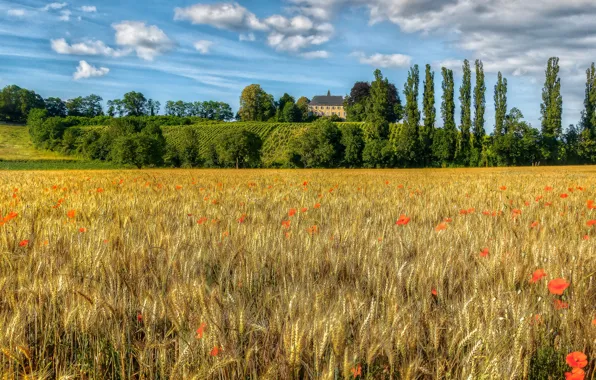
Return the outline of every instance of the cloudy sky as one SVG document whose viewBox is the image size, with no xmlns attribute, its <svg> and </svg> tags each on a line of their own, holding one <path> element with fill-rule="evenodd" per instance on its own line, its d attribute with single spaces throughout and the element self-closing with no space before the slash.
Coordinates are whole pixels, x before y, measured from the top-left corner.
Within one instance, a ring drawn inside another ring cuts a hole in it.
<svg viewBox="0 0 596 380">
<path fill-rule="evenodd" d="M 430 63 L 436 72 L 437 107 L 440 103 L 440 67 L 454 68 L 459 88 L 462 59 L 483 59 L 487 78 L 487 129 L 492 130 L 494 116 L 492 94 L 497 72 L 502 71 L 509 81 L 509 107 L 517 106 L 534 126 L 539 127 L 539 109 L 546 62 L 550 56 L 560 56 L 565 125 L 578 122 L 583 100 L 585 70 L 596 57 L 596 0 L 308 0 L 216 2 L 197 2 L 193 0 L 146 0 L 142 2 L 126 0 L 78 1 L 0 0 L 0 86 L 14 84 L 37 91 L 44 97 L 57 96 L 67 98 L 95 93 L 107 100 L 120 97 L 129 90 L 140 91 L 164 104 L 166 100 L 222 100 L 237 108 L 239 95 L 244 86 L 257 82 L 277 98 L 286 92 L 296 97 L 327 93 L 346 95 L 355 81 L 371 80 L 373 69 L 378 68 L 402 90 L 409 66 L 419 64 L 423 75 L 423 65 Z"/>
</svg>

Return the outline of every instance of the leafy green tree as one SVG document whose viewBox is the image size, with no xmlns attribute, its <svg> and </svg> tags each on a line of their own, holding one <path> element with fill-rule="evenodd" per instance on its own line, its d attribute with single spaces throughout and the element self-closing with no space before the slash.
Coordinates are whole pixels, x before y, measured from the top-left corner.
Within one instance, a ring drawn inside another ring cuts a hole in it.
<svg viewBox="0 0 596 380">
<path fill-rule="evenodd" d="M 55 97 L 50 97 L 45 100 L 45 105 L 48 112 L 48 117 L 66 117 L 68 111 L 66 107 L 66 103 L 59 98 Z"/>
<path fill-rule="evenodd" d="M 327 119 L 321 118 L 304 130 L 304 132 L 294 137 L 290 143 L 290 153 L 289 160 L 295 165 L 306 168 L 329 167 L 337 167 L 341 162 L 344 155 L 341 139 L 342 135 L 336 124 Z"/>
<path fill-rule="evenodd" d="M 593 164 L 596 163 L 596 70 L 595 65 L 592 62 L 591 67 L 586 70 L 586 83 L 584 105 L 584 109 L 581 116 L 579 136 L 578 147 L 578 153 L 584 162 Z"/>
<path fill-rule="evenodd" d="M 219 164 L 225 166 L 235 166 L 235 168 L 256 167 L 260 162 L 260 157 L 262 142 L 260 136 L 252 132 L 242 129 L 230 129 L 216 138 L 215 145 Z"/>
<path fill-rule="evenodd" d="M 371 87 L 368 82 L 356 82 L 352 88 L 349 95 L 344 98 L 344 109 L 346 113 L 346 120 L 349 121 L 360 122 L 366 120 L 366 107 L 370 97 Z"/>
<path fill-rule="evenodd" d="M 246 87 L 242 92 L 240 99 L 240 108 L 238 113 L 242 121 L 267 121 L 274 117 L 276 111 L 273 96 L 267 93 L 257 84 L 253 84 Z"/>
<path fill-rule="evenodd" d="M 404 94 L 406 99 L 405 116 L 403 125 L 400 129 L 394 146 L 397 159 L 407 165 L 415 165 L 418 159 L 420 152 L 419 130 L 420 116 L 420 112 L 418 106 L 419 82 L 419 69 L 418 65 L 414 65 L 409 71 L 407 80 L 404 86 Z"/>
<path fill-rule="evenodd" d="M 287 103 L 295 104 L 295 98 L 286 93 L 284 93 L 284 94 L 276 103 L 277 114 L 276 112 L 277 121 L 281 122 L 285 122 L 284 113 L 285 107 Z"/>
<path fill-rule="evenodd" d="M 147 102 L 147 108 L 149 116 L 154 116 L 158 115 L 160 110 L 161 104 L 159 101 L 151 99 L 150 98 Z"/>
<path fill-rule="evenodd" d="M 560 142 L 562 135 L 562 102 L 560 77 L 558 77 L 559 71 L 559 58 L 553 57 L 549 59 L 545 73 L 546 77 L 542 93 L 541 116 L 542 114 L 542 154 L 548 163 L 555 163 L 558 159 L 558 153 Z"/>
<path fill-rule="evenodd" d="M 374 138 L 366 139 L 362 154 L 363 162 L 363 166 L 367 168 L 385 168 L 394 166 L 394 157 L 392 145 L 388 139 Z"/>
<path fill-rule="evenodd" d="M 484 117 L 486 104 L 485 97 L 486 87 L 485 82 L 485 78 L 482 61 L 476 59 L 475 64 L 475 69 L 476 81 L 474 91 L 474 115 L 472 141 L 472 148 L 470 160 L 471 166 L 477 166 L 480 162 L 482 155 L 483 141 L 486 133 L 484 125 L 485 121 Z"/>
<path fill-rule="evenodd" d="M 364 141 L 362 129 L 359 126 L 351 124 L 346 124 L 341 130 L 341 138 L 340 142 L 343 147 L 344 152 L 343 163 L 348 167 L 352 168 L 361 166 L 362 162 L 362 154 L 364 146 Z"/>
<path fill-rule="evenodd" d="M 539 145 L 540 139 L 540 134 L 538 130 L 532 127 L 523 120 L 523 114 L 516 108 L 512 108 L 504 121 L 505 124 L 504 129 L 506 133 L 500 137 L 499 143 L 495 145 L 494 149 L 499 167 L 501 166 L 531 165 L 539 159 L 540 155 Z"/>
<path fill-rule="evenodd" d="M 462 67 L 463 75 L 463 82 L 460 88 L 460 96 L 459 98 L 461 106 L 461 122 L 458 146 L 458 160 L 464 165 L 469 165 L 470 159 L 471 141 L 471 137 L 470 133 L 472 121 L 471 116 L 472 86 L 471 88 L 471 71 L 469 62 L 466 58 Z"/>
<path fill-rule="evenodd" d="M 567 129 L 564 133 L 562 137 L 561 151 L 561 157 L 563 161 L 567 164 L 577 164 L 581 163 L 580 152 L 580 138 L 581 134 L 578 128 L 572 124 L 570 124 Z"/>
<path fill-rule="evenodd" d="M 123 101 L 119 99 L 115 99 L 113 100 L 109 100 L 107 103 L 108 108 L 107 113 L 109 116 L 114 117 L 119 116 L 117 117 L 122 117 L 125 115 L 125 111 Z"/>
<path fill-rule="evenodd" d="M 502 157 L 498 160 L 503 161 L 501 152 L 504 151 L 501 147 L 503 136 L 507 134 L 506 125 L 505 123 L 507 114 L 507 79 L 502 76 L 501 72 L 498 72 L 497 82 L 494 88 L 495 123 L 494 135 L 493 140 L 494 147 L 493 151 L 495 152 L 496 157 Z"/>
<path fill-rule="evenodd" d="M 103 109 L 101 103 L 103 99 L 100 96 L 92 94 L 82 99 L 82 105 L 81 112 L 82 116 L 89 117 L 94 117 L 103 115 Z"/>
<path fill-rule="evenodd" d="M 125 111 L 128 116 L 143 116 L 148 114 L 147 105 L 147 100 L 143 94 L 139 92 L 132 91 L 125 94 L 123 100 L 123 107 Z"/>
<path fill-rule="evenodd" d="M 366 111 L 366 121 L 368 122 L 389 121 L 391 110 L 388 97 L 388 82 L 383 77 L 381 71 L 377 69 L 374 73 L 375 80 L 372 82 L 370 92 L 369 100 Z"/>
<path fill-rule="evenodd" d="M 292 123 L 295 122 L 300 122 L 301 120 L 302 114 L 301 110 L 297 107 L 295 103 L 291 102 L 286 102 L 284 107 L 283 109 L 281 121 Z"/>
<path fill-rule="evenodd" d="M 83 96 L 78 96 L 80 97 L 73 98 L 66 101 L 66 106 L 68 110 L 68 116 L 84 116 L 85 106 L 85 102 Z"/>
<path fill-rule="evenodd" d="M 435 102 L 434 81 L 434 73 L 431 69 L 431 66 L 427 64 L 426 66 L 423 95 L 423 112 L 424 116 L 423 123 L 419 130 L 419 141 L 420 145 L 421 161 L 425 166 L 429 165 L 432 159 L 432 142 L 435 130 L 436 116 Z"/>
<path fill-rule="evenodd" d="M 310 117 L 310 112 L 309 107 L 310 101 L 311 100 L 306 97 L 302 96 L 297 100 L 296 105 L 300 111 L 301 115 L 300 120 L 304 122 L 309 121 Z"/>
<path fill-rule="evenodd" d="M 18 123 L 21 123 L 26 121 L 30 111 L 34 109 L 41 109 L 45 108 L 45 103 L 42 97 L 33 91 L 21 88 L 15 85 L 10 85 L 5 87 L 0 92 L 0 120 Z"/>
<path fill-rule="evenodd" d="M 440 141 L 433 145 L 434 156 L 444 163 L 447 162 L 453 162 L 455 157 L 457 141 L 457 133 L 455 119 L 454 86 L 453 71 L 442 67 L 442 74 L 443 79 L 442 84 L 442 96 L 441 113 L 443 121 L 443 127 L 440 133 Z"/>
</svg>

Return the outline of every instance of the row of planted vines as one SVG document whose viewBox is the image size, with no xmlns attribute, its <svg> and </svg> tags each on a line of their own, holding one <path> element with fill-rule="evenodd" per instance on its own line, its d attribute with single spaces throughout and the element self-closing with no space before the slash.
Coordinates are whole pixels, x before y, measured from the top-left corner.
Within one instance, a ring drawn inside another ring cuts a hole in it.
<svg viewBox="0 0 596 380">
<path fill-rule="evenodd" d="M 594 379 L 596 364 L 596 168 L 530 168 L 513 170 L 283 171 L 182 170 L 38 172 L 0 173 L 0 372 L 10 378 L 139 378 L 143 379 L 222 378 L 501 379 Z"/>
</svg>

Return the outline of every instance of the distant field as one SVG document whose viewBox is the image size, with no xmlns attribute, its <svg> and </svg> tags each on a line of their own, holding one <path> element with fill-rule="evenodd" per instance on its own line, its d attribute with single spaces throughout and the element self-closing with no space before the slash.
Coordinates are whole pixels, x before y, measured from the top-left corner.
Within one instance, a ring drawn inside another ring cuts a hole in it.
<svg viewBox="0 0 596 380">
<path fill-rule="evenodd" d="M 0 372 L 7 379 L 528 379 L 564 379 L 570 363 L 589 380 L 596 379 L 596 167 L 416 170 L 143 170 L 28 172 L 0 172 Z"/>
<path fill-rule="evenodd" d="M 30 139 L 27 127 L 22 125 L 14 125 L 0 124 L 0 160 L 23 161 L 61 160 L 67 160 L 72 161 L 77 159 L 73 157 L 66 156 L 55 152 L 36 150 Z M 0 161 L 0 167 L 4 165 Z"/>
</svg>

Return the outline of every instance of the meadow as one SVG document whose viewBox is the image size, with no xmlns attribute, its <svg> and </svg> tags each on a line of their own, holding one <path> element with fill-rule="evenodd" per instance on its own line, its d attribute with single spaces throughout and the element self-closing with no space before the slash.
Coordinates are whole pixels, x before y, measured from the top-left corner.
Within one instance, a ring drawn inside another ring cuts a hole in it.
<svg viewBox="0 0 596 380">
<path fill-rule="evenodd" d="M 596 167 L 385 170 L 239 170 L 0 171 L 0 372 L 7 378 L 59 379 L 203 379 L 286 379 L 309 378 L 334 379 L 596 379 Z"/>
</svg>

